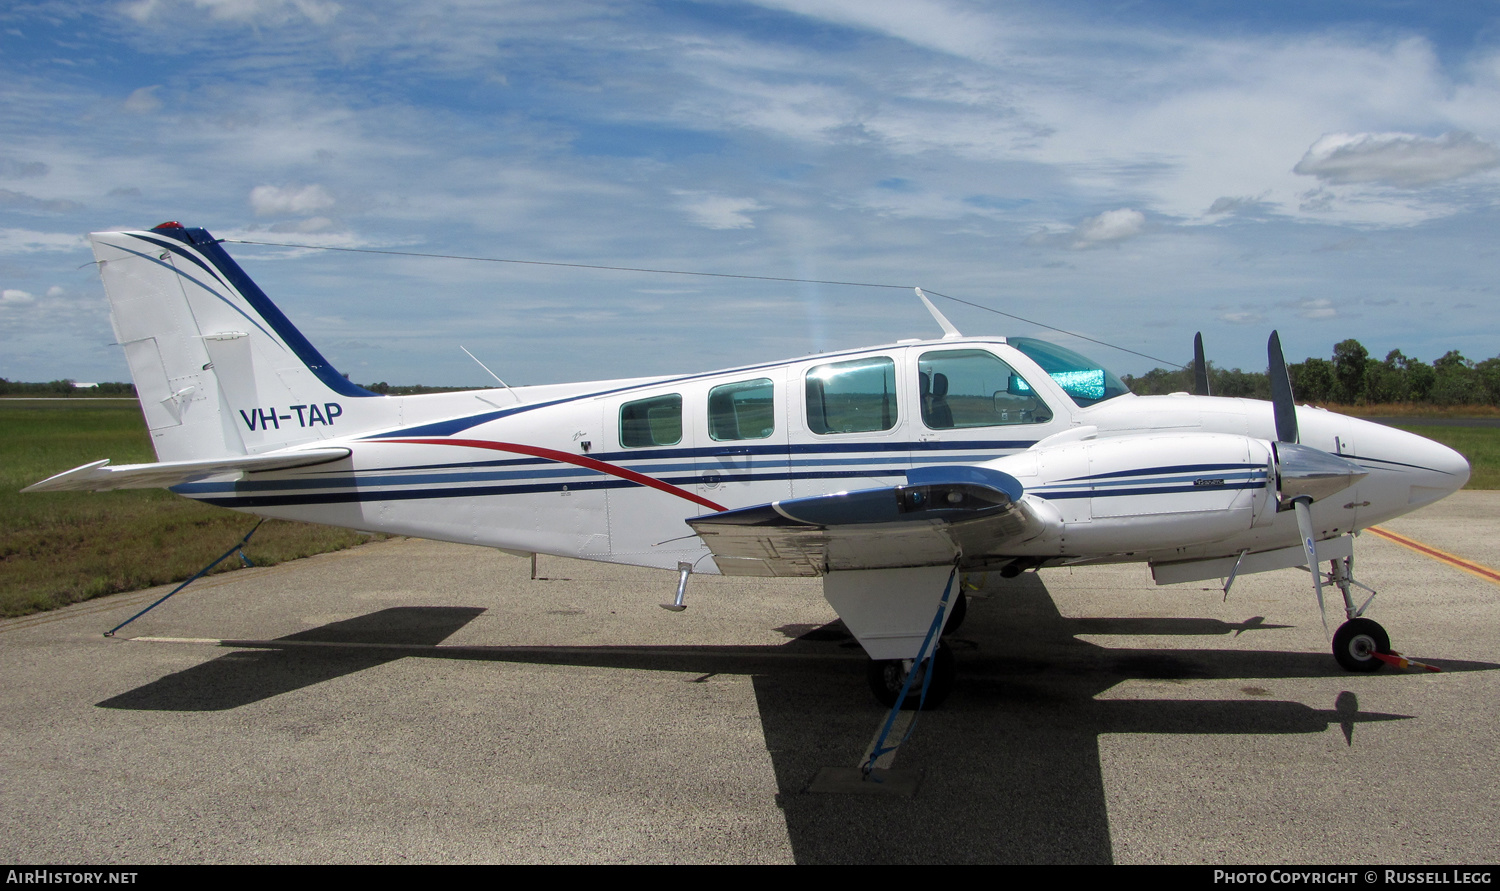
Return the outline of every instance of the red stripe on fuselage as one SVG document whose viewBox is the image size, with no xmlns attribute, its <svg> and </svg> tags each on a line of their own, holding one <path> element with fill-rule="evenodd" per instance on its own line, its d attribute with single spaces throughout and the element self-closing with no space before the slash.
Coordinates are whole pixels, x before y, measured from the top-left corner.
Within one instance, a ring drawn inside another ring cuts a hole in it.
<svg viewBox="0 0 1500 891">
<path fill-rule="evenodd" d="M 465 439 L 433 438 L 370 440 L 377 442 L 453 446 L 474 448 L 521 454 L 579 466 L 640 484 L 693 502 L 717 512 L 724 512 L 727 508 L 679 487 L 666 483 L 644 474 L 584 456 L 545 448 L 521 444 Z"/>
</svg>

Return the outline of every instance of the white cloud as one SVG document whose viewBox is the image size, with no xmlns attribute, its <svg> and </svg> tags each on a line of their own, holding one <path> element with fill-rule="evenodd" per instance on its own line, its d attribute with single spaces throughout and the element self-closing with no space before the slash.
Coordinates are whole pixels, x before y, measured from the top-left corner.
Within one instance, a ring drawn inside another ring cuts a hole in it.
<svg viewBox="0 0 1500 891">
<path fill-rule="evenodd" d="M 1451 131 L 1440 137 L 1430 138 L 1404 133 L 1330 133 L 1315 141 L 1294 168 L 1295 173 L 1312 176 L 1332 184 L 1374 183 L 1412 189 L 1459 178 L 1500 166 L 1500 148 L 1467 132 Z"/>
<path fill-rule="evenodd" d="M 261 25 L 274 25 L 297 19 L 304 19 L 315 24 L 327 24 L 341 11 L 339 4 L 325 0 L 190 0 L 192 6 L 205 11 L 215 20 Z M 138 0 L 121 6 L 125 14 L 139 22 L 145 22 L 165 11 L 172 4 L 164 0 Z"/>
<path fill-rule="evenodd" d="M 150 114 L 160 109 L 162 104 L 161 100 L 153 94 L 159 89 L 160 84 L 136 89 L 130 95 L 124 102 L 124 107 L 126 111 L 137 114 Z"/>
<path fill-rule="evenodd" d="M 271 232 L 290 232 L 302 234 L 320 233 L 326 232 L 334 227 L 333 221 L 326 217 L 318 216 L 292 222 L 276 223 L 269 228 Z"/>
<path fill-rule="evenodd" d="M 76 250 L 86 248 L 85 239 L 80 235 L 40 232 L 21 229 L 5 228 L 0 230 L 0 254 L 21 254 L 45 251 Z"/>
<path fill-rule="evenodd" d="M 282 187 L 267 185 L 256 186 L 250 193 L 250 202 L 256 216 L 269 216 L 283 214 L 307 215 L 332 207 L 336 200 L 322 185 L 313 184 L 299 187 L 293 186 Z"/>
<path fill-rule="evenodd" d="M 1317 320 L 1332 318 L 1338 315 L 1337 310 L 1328 299 L 1316 299 L 1303 302 L 1297 305 L 1298 315 L 1304 319 Z"/>
<path fill-rule="evenodd" d="M 1267 207 L 1262 197 L 1235 196 L 1221 196 L 1215 200 L 1206 212 L 1209 216 L 1222 215 L 1237 215 L 1252 214 L 1265 211 Z"/>
<path fill-rule="evenodd" d="M 1218 316 L 1221 321 L 1234 325 L 1260 325 L 1266 321 L 1266 316 L 1261 311 L 1239 311 L 1223 312 Z"/>
<path fill-rule="evenodd" d="M 0 304 L 29 304 L 35 302 L 35 296 L 25 291 L 17 289 L 4 289 L 0 294 Z"/>
<path fill-rule="evenodd" d="M 1076 249 L 1088 248 L 1104 244 L 1118 242 L 1141 234 L 1145 228 L 1145 216 L 1141 212 L 1127 208 L 1115 209 L 1081 221 L 1074 231 L 1071 246 Z"/>
<path fill-rule="evenodd" d="M 1008 29 L 992 15 L 943 0 L 760 0 L 760 4 L 856 28 L 867 29 L 923 47 L 965 58 L 1000 57 L 1018 35 L 1014 21 Z"/>
<path fill-rule="evenodd" d="M 731 197 L 700 192 L 677 191 L 682 206 L 694 223 L 707 228 L 718 230 L 755 228 L 754 220 L 747 214 L 768 209 L 751 199 Z"/>
</svg>

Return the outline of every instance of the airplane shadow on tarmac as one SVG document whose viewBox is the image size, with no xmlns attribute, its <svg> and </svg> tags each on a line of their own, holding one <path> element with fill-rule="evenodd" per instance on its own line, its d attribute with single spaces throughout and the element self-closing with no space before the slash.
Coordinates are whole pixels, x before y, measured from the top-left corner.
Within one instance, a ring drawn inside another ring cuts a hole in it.
<svg viewBox="0 0 1500 891">
<path fill-rule="evenodd" d="M 1060 615 L 1040 578 L 1027 573 L 971 603 L 965 626 L 950 640 L 959 661 L 959 684 L 941 709 L 923 714 L 893 766 L 924 772 L 915 797 L 825 794 L 807 791 L 822 767 L 854 767 L 885 714 L 865 688 L 863 655 L 841 624 L 784 627 L 785 645 L 728 647 L 441 647 L 437 645 L 484 611 L 475 607 L 395 607 L 269 641 L 224 641 L 237 651 L 98 703 L 99 707 L 146 710 L 227 710 L 405 657 L 448 658 L 751 676 L 795 859 L 800 863 L 1109 863 L 1112 850 L 1098 742 L 1101 733 L 1264 734 L 1321 733 L 1336 725 L 1354 746 L 1356 724 L 1410 717 L 1360 712 L 1354 694 L 1344 690 L 1326 710 L 1275 700 L 1098 700 L 1096 695 L 1129 679 L 1237 679 L 1332 677 L 1343 675 L 1329 655 L 1267 651 L 1107 649 L 1078 639 L 1075 634 L 1226 634 L 1269 629 L 1258 617 L 1236 625 L 1209 619 L 1069 619 Z M 1493 663 L 1443 663 L 1449 671 L 1495 669 Z M 1265 692 L 1246 685 L 1247 697 Z"/>
</svg>

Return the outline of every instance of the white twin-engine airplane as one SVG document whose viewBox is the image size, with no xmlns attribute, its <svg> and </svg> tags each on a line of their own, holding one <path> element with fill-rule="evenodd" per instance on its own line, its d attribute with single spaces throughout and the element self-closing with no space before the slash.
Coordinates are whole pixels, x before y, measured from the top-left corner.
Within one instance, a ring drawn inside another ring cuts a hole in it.
<svg viewBox="0 0 1500 891">
<path fill-rule="evenodd" d="M 962 595 L 952 595 L 955 573 L 1133 561 L 1148 563 L 1158 584 L 1217 579 L 1296 566 L 1310 568 L 1320 608 L 1326 583 L 1341 592 L 1347 620 L 1333 637 L 1334 656 L 1349 671 L 1376 671 L 1390 640 L 1352 596 L 1352 533 L 1442 498 L 1464 485 L 1470 470 L 1462 455 L 1416 435 L 1305 406 L 1295 408 L 1277 338 L 1270 342 L 1274 402 L 1200 395 L 1135 396 L 1102 366 L 1057 345 L 1029 338 L 964 337 L 933 308 L 946 336 L 697 374 L 409 396 L 381 396 L 354 385 L 338 374 L 205 230 L 167 223 L 150 230 L 96 233 L 92 245 L 159 462 L 118 467 L 99 460 L 35 484 L 26 491 L 167 487 L 181 495 L 248 513 L 505 549 L 678 570 L 677 609 L 690 573 L 823 577 L 823 594 L 869 655 L 871 688 L 886 705 L 895 705 L 909 675 L 930 676 L 927 704 L 939 702 L 954 680 L 953 657 L 936 632 L 961 620 Z"/>
</svg>

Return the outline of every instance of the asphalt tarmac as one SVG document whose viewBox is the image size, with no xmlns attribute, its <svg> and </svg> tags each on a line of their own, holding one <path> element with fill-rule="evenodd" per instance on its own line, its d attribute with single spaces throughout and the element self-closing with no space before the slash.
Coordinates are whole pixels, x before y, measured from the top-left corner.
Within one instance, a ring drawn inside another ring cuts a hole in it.
<svg viewBox="0 0 1500 891">
<path fill-rule="evenodd" d="M 866 689 L 864 659 L 811 582 L 693 577 L 684 613 L 660 610 L 676 591 L 673 574 L 542 557 L 537 581 L 526 559 L 477 548 L 401 539 L 199 582 L 109 640 L 101 634 L 167 589 L 118 596 L 0 624 L 0 737 L 5 743 L 0 858 L 12 863 L 884 863 L 889 862 L 1327 864 L 1500 863 L 1500 589 L 1496 582 L 1367 532 L 1356 546 L 1356 576 L 1381 592 L 1370 611 L 1406 656 L 1445 668 L 1347 675 L 1332 660 L 1306 573 L 1289 570 L 1240 578 L 1227 598 L 1211 583 L 1156 588 L 1141 565 L 1050 570 L 982 584 L 955 636 L 960 683 L 943 708 L 923 715 L 892 765 L 916 793 L 856 795 L 812 791 L 820 771 L 855 767 L 885 715 Z M 1384 528 L 1486 567 L 1500 567 L 1500 493 L 1466 491 Z"/>
</svg>

